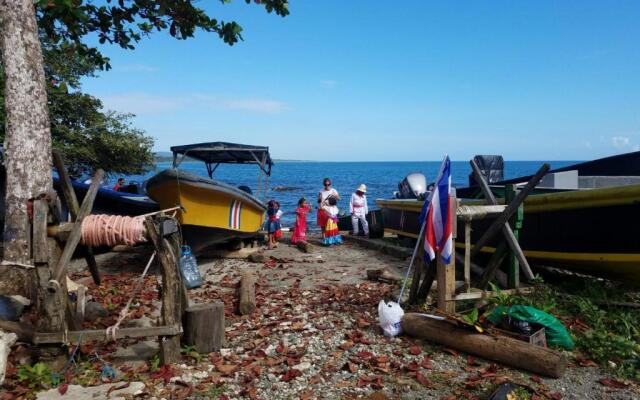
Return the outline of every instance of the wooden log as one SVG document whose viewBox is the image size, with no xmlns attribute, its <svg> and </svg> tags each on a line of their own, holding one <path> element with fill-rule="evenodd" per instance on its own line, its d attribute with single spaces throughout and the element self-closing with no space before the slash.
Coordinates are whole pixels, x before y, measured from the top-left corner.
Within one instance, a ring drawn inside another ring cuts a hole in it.
<svg viewBox="0 0 640 400">
<path fill-rule="evenodd" d="M 20 341 L 30 342 L 33 340 L 35 332 L 33 327 L 27 325 L 23 323 L 3 320 L 0 319 L 0 330 L 2 330 L 15 333 Z"/>
<path fill-rule="evenodd" d="M 390 283 L 394 283 L 402 280 L 402 277 L 396 275 L 392 272 L 385 268 L 381 268 L 379 269 L 370 269 L 366 270 L 367 279 L 373 281 L 381 281 Z"/>
<path fill-rule="evenodd" d="M 217 301 L 218 302 L 207 304 L 199 304 L 193 305 L 187 308 L 183 317 L 183 341 L 186 345 L 193 346 L 200 353 L 208 353 L 220 350 L 224 346 L 225 332 L 224 303 Z"/>
<path fill-rule="evenodd" d="M 296 242 L 296 247 L 300 250 L 305 253 L 309 253 L 313 252 L 313 246 L 309 243 L 306 241 L 300 241 Z"/>
<path fill-rule="evenodd" d="M 447 322 L 426 317 L 413 313 L 404 314 L 402 322 L 402 330 L 406 334 L 455 349 L 514 367 L 530 371 L 538 374 L 555 378 L 562 377 L 567 366 L 567 360 L 564 355 L 556 351 L 531 344 L 513 338 L 476 333 L 475 331 L 459 327 Z"/>
<path fill-rule="evenodd" d="M 187 291 L 186 284 L 181 274 L 177 274 L 177 276 L 180 281 L 179 285 L 180 293 L 179 295 L 181 303 L 180 308 L 180 315 L 183 316 L 186 311 L 186 308 L 189 307 L 189 301 Z M 172 253 L 176 260 L 179 260 L 182 240 L 179 232 L 170 235 L 165 239 L 169 242 Z M 158 217 L 161 218 L 170 218 L 168 217 Z"/>
<path fill-rule="evenodd" d="M 181 312 L 180 279 L 177 266 L 177 259 L 173 256 L 170 244 L 160 236 L 159 232 L 152 219 L 148 217 L 144 220 L 148 236 L 155 248 L 161 267 L 162 283 L 162 307 L 161 312 L 162 320 L 162 324 L 166 326 L 173 326 L 181 323 Z M 174 363 L 180 358 L 180 338 L 177 334 L 173 336 L 161 336 L 160 341 L 160 358 L 163 365 Z"/>
<path fill-rule="evenodd" d="M 241 274 L 239 294 L 239 313 L 242 315 L 247 315 L 252 313 L 256 309 L 255 290 L 256 279 L 254 274 L 248 270 L 244 270 Z"/>
<path fill-rule="evenodd" d="M 72 221 L 77 221 L 80 213 L 80 207 L 68 173 L 61 154 L 58 150 L 53 150 L 53 162 L 59 175 L 63 193 Z M 100 276 L 92 247 L 88 246 L 85 249 L 85 259 L 95 284 L 100 286 Z M 88 191 L 85 197 L 89 195 Z M 91 206 L 89 213 L 91 212 Z"/>
<path fill-rule="evenodd" d="M 38 332 L 33 335 L 33 343 L 37 345 L 44 344 L 71 343 L 76 344 L 81 340 L 85 342 L 96 340 L 108 341 L 113 340 L 111 336 L 107 337 L 105 330 L 82 330 L 78 331 L 68 331 L 65 338 L 65 332 L 54 332 L 48 333 Z M 166 326 L 141 327 L 127 328 L 120 328 L 116 330 L 116 339 L 130 338 L 151 337 L 157 336 L 164 337 L 179 337 L 182 328 L 178 325 Z"/>
<path fill-rule="evenodd" d="M 472 251 L 471 257 L 475 257 L 480 251 L 499 230 L 503 230 L 505 238 L 512 249 L 518 258 L 527 279 L 532 280 L 534 277 L 527 261 L 510 227 L 507 222 L 517 210 L 524 200 L 535 187 L 550 168 L 549 164 L 545 163 L 518 193 L 502 214 L 500 214 L 488 229 L 484 233 L 476 243 Z M 476 163 L 472 159 L 471 164 L 475 177 L 477 175 L 476 180 L 480 178 L 478 182 L 489 203 L 496 204 L 495 198 L 479 173 L 479 169 Z M 493 198 L 493 203 L 490 198 Z"/>
<path fill-rule="evenodd" d="M 100 186 L 104 173 L 103 169 L 98 169 L 93 177 L 92 182 L 86 194 L 79 211 L 73 228 L 68 238 L 61 256 L 53 271 L 53 280 L 60 282 L 63 277 L 63 273 L 66 266 L 69 262 L 80 240 L 82 220 L 91 213 L 94 201 Z M 94 282 L 96 278 L 94 277 Z"/>
</svg>

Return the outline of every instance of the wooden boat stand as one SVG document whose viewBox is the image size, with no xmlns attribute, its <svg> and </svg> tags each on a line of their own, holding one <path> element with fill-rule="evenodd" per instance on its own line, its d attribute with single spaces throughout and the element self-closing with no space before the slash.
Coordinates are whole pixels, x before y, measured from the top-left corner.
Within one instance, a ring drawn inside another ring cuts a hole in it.
<svg viewBox="0 0 640 400">
<path fill-rule="evenodd" d="M 479 184 L 487 203 L 486 205 L 460 205 L 458 199 L 453 198 L 451 212 L 464 226 L 465 250 L 463 258 L 456 254 L 447 265 L 437 253 L 435 265 L 424 265 L 424 249 L 422 245 L 418 245 L 417 264 L 414 270 L 409 295 L 409 304 L 417 304 L 425 302 L 435 279 L 437 283 L 437 309 L 448 314 L 455 314 L 455 301 L 493 297 L 495 293 L 485 290 L 489 283 L 494 278 L 508 287 L 503 293 L 525 292 L 529 289 L 520 287 L 520 268 L 528 281 L 533 280 L 534 276 L 518 242 L 519 231 L 522 227 L 524 201 L 549 169 L 549 164 L 544 164 L 522 189 L 518 190 L 512 185 L 508 186 L 504 205 L 499 205 L 475 162 L 471 159 L 471 165 L 475 179 Z M 473 263 L 472 259 L 477 256 L 482 248 L 501 230 L 503 237 L 484 269 Z M 471 222 L 491 217 L 494 221 L 472 248 L 471 242 Z M 464 266 L 464 283 L 456 291 L 455 263 L 457 258 Z M 510 264 L 506 278 L 499 268 L 506 258 Z M 480 277 L 472 282 L 471 277 L 471 269 L 482 271 Z M 457 223 L 452 222 L 453 241 L 457 236 Z M 421 235 L 416 239 L 420 242 L 425 238 Z M 479 289 L 472 292 L 472 287 Z"/>
<path fill-rule="evenodd" d="M 104 173 L 101 169 L 97 170 L 82 203 L 79 207 L 70 180 L 59 153 L 54 152 L 54 162 L 59 174 L 64 196 L 72 219 L 71 228 L 67 222 L 62 230 L 60 201 L 55 191 L 33 200 L 32 207 L 31 229 L 32 233 L 31 252 L 36 278 L 36 306 L 40 315 L 35 332 L 21 324 L 2 321 L 1 327 L 18 333 L 22 340 L 29 340 L 38 345 L 59 345 L 86 341 L 159 336 L 160 340 L 160 359 L 163 364 L 175 362 L 180 358 L 180 336 L 182 332 L 182 317 L 188 305 L 185 286 L 176 266 L 181 242 L 175 219 L 162 214 L 146 217 L 145 222 L 147 237 L 154 247 L 161 267 L 162 283 L 161 326 L 117 329 L 108 337 L 105 330 L 80 330 L 76 312 L 69 299 L 67 287 L 67 266 L 80 241 L 82 220 L 90 213 Z M 95 283 L 100 285 L 100 277 L 92 252 L 89 248 L 84 254 Z"/>
</svg>

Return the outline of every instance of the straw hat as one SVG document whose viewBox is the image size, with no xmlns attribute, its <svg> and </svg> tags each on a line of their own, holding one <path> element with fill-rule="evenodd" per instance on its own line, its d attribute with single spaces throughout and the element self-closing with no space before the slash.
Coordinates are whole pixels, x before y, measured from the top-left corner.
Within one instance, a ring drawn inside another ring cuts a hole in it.
<svg viewBox="0 0 640 400">
<path fill-rule="evenodd" d="M 363 193 L 366 193 L 367 188 L 365 184 L 360 184 L 358 188 L 357 187 L 357 191 L 359 191 Z"/>
</svg>

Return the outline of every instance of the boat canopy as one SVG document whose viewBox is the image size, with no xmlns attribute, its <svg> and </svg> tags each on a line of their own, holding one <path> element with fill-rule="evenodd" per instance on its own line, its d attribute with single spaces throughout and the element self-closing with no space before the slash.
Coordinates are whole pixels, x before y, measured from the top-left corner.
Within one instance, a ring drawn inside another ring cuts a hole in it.
<svg viewBox="0 0 640 400">
<path fill-rule="evenodd" d="M 268 176 L 270 176 L 273 164 L 268 147 L 239 144 L 224 142 L 209 142 L 195 144 L 170 147 L 173 154 L 173 165 L 175 169 L 182 161 L 186 157 L 201 161 L 206 164 L 209 176 L 212 177 L 214 170 L 221 164 L 256 164 Z"/>
</svg>

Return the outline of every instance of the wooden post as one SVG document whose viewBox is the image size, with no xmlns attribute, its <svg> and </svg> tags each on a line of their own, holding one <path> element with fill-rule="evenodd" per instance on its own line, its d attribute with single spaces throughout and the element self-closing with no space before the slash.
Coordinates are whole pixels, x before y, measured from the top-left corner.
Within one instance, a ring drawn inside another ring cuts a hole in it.
<svg viewBox="0 0 640 400">
<path fill-rule="evenodd" d="M 198 304 L 188 307 L 183 317 L 183 326 L 184 330 L 183 339 L 184 343 L 191 346 L 194 346 L 199 353 L 208 353 L 218 351 L 224 346 L 225 332 L 224 303 L 217 301 L 218 302 L 207 304 Z"/>
<path fill-rule="evenodd" d="M 437 297 L 437 308 L 448 314 L 455 314 L 455 301 L 451 299 L 455 296 L 455 258 L 452 254 L 449 265 L 444 263 L 439 253 L 436 254 L 437 264 L 437 282 L 438 286 Z"/>
<path fill-rule="evenodd" d="M 556 378 L 562 377 L 568 363 L 566 358 L 563 354 L 550 349 L 541 347 L 519 340 L 502 336 L 492 336 L 478 333 L 474 330 L 459 327 L 445 320 L 438 320 L 429 318 L 412 313 L 407 313 L 402 320 L 402 330 L 406 334 L 448 347 L 491 360 L 497 361 L 513 367 L 524 369 L 539 374 Z"/>
<path fill-rule="evenodd" d="M 520 286 L 520 277 L 519 275 L 520 267 L 517 254 L 511 249 L 508 255 L 508 288 L 516 288 Z M 515 239 L 517 242 L 519 238 L 519 230 L 521 229 L 524 212 L 524 208 L 522 204 L 520 204 L 516 212 L 509 222 L 511 228 Z M 509 203 L 515 198 L 516 192 L 516 187 L 512 184 L 505 185 L 505 203 Z"/>
<path fill-rule="evenodd" d="M 437 270 L 436 270 L 438 290 L 438 298 L 437 307 L 444 312 L 451 314 L 455 313 L 455 302 L 453 299 L 455 295 L 455 247 L 453 247 L 449 263 L 445 264 L 443 261 L 440 252 L 436 253 Z M 453 197 L 450 197 L 450 208 L 451 222 L 455 227 L 456 223 L 457 199 Z M 452 228 L 452 240 L 455 244 L 456 234 L 456 230 Z"/>
<path fill-rule="evenodd" d="M 239 294 L 239 314 L 244 315 L 250 314 L 256 309 L 255 290 L 255 286 L 256 282 L 255 275 L 251 271 L 247 270 L 243 270 L 241 274 Z"/>
<path fill-rule="evenodd" d="M 482 247 L 492 238 L 498 230 L 502 229 L 504 237 L 507 242 L 516 255 L 525 275 L 529 280 L 533 279 L 533 274 L 525 257 L 514 235 L 510 226 L 506 223 L 528 195 L 535 187 L 540 180 L 549 169 L 549 165 L 545 163 L 517 195 L 504 211 L 489 228 L 474 246 L 471 257 L 475 257 L 480 252 Z M 471 160 L 471 165 L 474 176 L 480 187 L 489 205 L 496 205 L 497 201 L 481 174 L 480 170 L 475 161 Z"/>
<path fill-rule="evenodd" d="M 418 291 L 418 301 L 420 304 L 425 303 L 432 287 L 432 285 L 436 277 L 436 266 L 434 262 L 432 262 L 424 265 L 424 277 Z"/>
<path fill-rule="evenodd" d="M 47 289 L 51 276 L 51 270 L 50 265 L 54 265 L 57 261 L 57 254 L 53 253 L 57 246 L 49 246 L 49 240 L 47 236 L 47 221 L 48 205 L 46 201 L 38 199 L 33 202 L 33 210 L 34 214 L 32 226 L 32 254 L 36 270 L 37 282 L 37 308 L 42 318 L 39 318 L 38 325 L 41 330 L 48 331 L 56 331 L 64 329 L 65 319 L 65 304 L 63 300 L 62 290 L 51 291 Z"/>
<path fill-rule="evenodd" d="M 58 150 L 53 150 L 53 162 L 59 176 L 62 189 L 72 222 L 77 221 L 80 209 L 77 198 L 61 154 Z M 92 247 L 88 246 L 85 249 L 85 259 L 95 284 L 100 286 L 100 276 L 96 261 L 94 256 Z"/>
<path fill-rule="evenodd" d="M 416 257 L 414 261 L 414 267 L 408 301 L 409 304 L 418 304 L 418 295 L 422 274 L 424 267 L 424 246 L 419 244 Z M 420 241 L 420 238 L 417 240 Z"/>
<path fill-rule="evenodd" d="M 180 294 L 179 292 L 181 306 L 180 307 L 180 315 L 183 316 L 189 306 L 189 302 L 186 285 L 183 278 L 182 278 L 181 274 L 177 274 L 179 281 L 179 286 Z M 176 260 L 177 263 L 181 254 L 181 237 L 179 232 L 171 234 L 166 240 L 168 241 L 173 256 Z M 160 221 L 165 217 L 158 217 Z"/>
<path fill-rule="evenodd" d="M 464 266 L 464 278 L 465 286 L 464 290 L 469 291 L 471 284 L 471 260 L 470 256 L 471 252 L 471 221 L 467 221 L 465 224 L 465 243 Z"/>
<path fill-rule="evenodd" d="M 508 278 L 506 274 L 500 270 L 496 270 L 494 277 L 498 286 L 502 288 L 506 288 L 508 283 Z M 485 272 L 486 268 L 484 268 L 473 262 L 470 263 L 471 270 L 473 274 L 481 276 Z M 456 253 L 456 263 L 464 263 L 464 257 L 457 252 Z M 473 279 L 471 285 L 474 286 Z M 462 291 L 459 291 L 460 294 Z"/>
<path fill-rule="evenodd" d="M 162 279 L 163 283 L 162 290 L 162 306 L 161 313 L 164 326 L 172 326 L 180 324 L 181 316 L 180 279 L 178 275 L 177 260 L 173 256 L 167 241 L 161 237 L 152 219 L 149 217 L 145 219 L 145 225 L 149 239 L 153 244 L 157 253 L 157 257 L 160 262 Z M 177 334 L 173 336 L 168 336 L 160 337 L 160 358 L 163 365 L 174 363 L 180 358 L 180 338 Z"/>
<path fill-rule="evenodd" d="M 482 275 L 478 279 L 474 286 L 480 289 L 484 290 L 492 279 L 498 270 L 501 264 L 507 255 L 507 246 L 504 242 L 500 242 L 496 249 L 494 253 L 491 257 Z"/>
<path fill-rule="evenodd" d="M 69 262 L 80 240 L 82 222 L 85 217 L 90 214 L 92 209 L 95 198 L 100 187 L 100 183 L 104 175 L 104 171 L 102 169 L 98 169 L 93 177 L 92 182 L 83 201 L 79 211 L 74 225 L 65 245 L 63 252 L 53 272 L 53 279 L 59 283 L 64 278 L 63 273 L 66 266 Z"/>
</svg>

